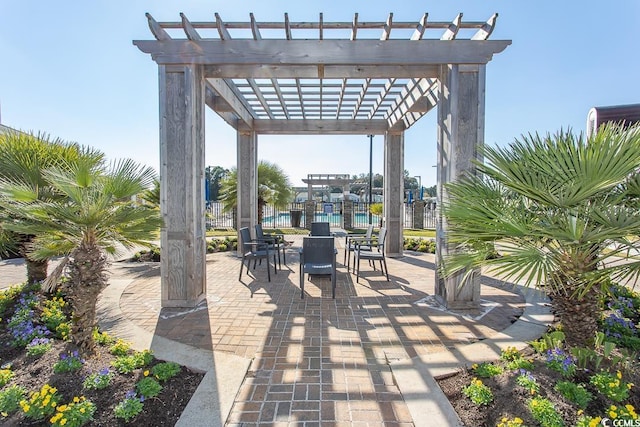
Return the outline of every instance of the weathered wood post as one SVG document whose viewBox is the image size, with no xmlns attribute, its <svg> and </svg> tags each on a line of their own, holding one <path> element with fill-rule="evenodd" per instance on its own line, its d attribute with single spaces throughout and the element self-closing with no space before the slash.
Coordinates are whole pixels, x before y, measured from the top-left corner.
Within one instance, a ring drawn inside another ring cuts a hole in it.
<svg viewBox="0 0 640 427">
<path fill-rule="evenodd" d="M 442 213 L 442 206 L 447 203 L 448 196 L 445 184 L 455 181 L 466 174 L 476 174 L 476 169 L 472 160 L 480 158 L 479 149 L 484 143 L 485 65 L 442 65 L 440 75 L 440 101 L 438 107 L 438 219 L 436 227 L 436 263 L 439 269 L 445 256 L 453 249 L 447 238 L 447 222 Z M 480 275 L 475 273 L 463 284 L 463 273 L 446 278 L 436 274 L 436 296 L 441 303 L 453 310 L 476 310 L 480 305 Z"/>
</svg>

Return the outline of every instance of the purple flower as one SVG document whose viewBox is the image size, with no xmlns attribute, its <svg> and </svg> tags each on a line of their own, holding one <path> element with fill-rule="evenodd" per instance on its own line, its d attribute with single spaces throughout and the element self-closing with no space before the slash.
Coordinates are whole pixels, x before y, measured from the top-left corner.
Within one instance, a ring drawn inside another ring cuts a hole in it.
<svg viewBox="0 0 640 427">
<path fill-rule="evenodd" d="M 136 397 L 136 392 L 133 390 L 131 390 L 127 392 L 125 396 L 126 399 L 131 399 Z"/>
<path fill-rule="evenodd" d="M 104 368 L 99 371 L 99 374 L 103 376 L 108 375 L 109 375 L 109 370 L 108 368 Z"/>
</svg>

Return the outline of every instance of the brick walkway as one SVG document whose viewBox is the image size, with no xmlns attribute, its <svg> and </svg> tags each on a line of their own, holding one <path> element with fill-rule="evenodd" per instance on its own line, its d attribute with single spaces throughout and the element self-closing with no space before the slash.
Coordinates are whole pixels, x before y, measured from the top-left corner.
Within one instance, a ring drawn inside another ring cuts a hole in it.
<svg viewBox="0 0 640 427">
<path fill-rule="evenodd" d="M 439 351 L 461 343 L 470 343 L 490 336 L 506 328 L 522 311 L 524 298 L 488 278 L 483 282 L 482 298 L 495 305 L 486 315 L 474 320 L 436 309 L 420 301 L 434 294 L 434 256 L 429 254 L 407 253 L 402 259 L 388 259 L 391 281 L 387 282 L 379 271 L 363 265 L 360 283 L 339 263 L 336 300 L 331 299 L 330 279 L 323 277 L 313 277 L 305 285 L 306 299 L 300 300 L 297 248 L 301 246 L 301 236 L 288 236 L 295 244 L 287 251 L 287 264 L 267 283 L 265 265 L 260 266 L 238 281 L 240 261 L 231 253 L 207 255 L 207 301 L 194 310 L 160 308 L 159 265 L 114 265 L 112 271 L 119 276 L 136 277 L 122 295 L 120 303 L 124 315 L 138 325 L 160 336 L 204 349 L 231 353 L 251 359 L 251 366 L 239 391 L 227 422 L 228 426 L 316 426 L 410 426 L 413 421 L 397 387 L 388 364 L 393 361 Z M 341 247 L 342 239 L 335 239 Z"/>
</svg>

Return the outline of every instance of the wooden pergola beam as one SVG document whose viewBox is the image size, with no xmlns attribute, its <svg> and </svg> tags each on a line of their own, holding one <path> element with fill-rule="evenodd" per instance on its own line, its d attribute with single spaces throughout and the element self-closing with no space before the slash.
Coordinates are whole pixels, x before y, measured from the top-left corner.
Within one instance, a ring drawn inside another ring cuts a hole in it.
<svg viewBox="0 0 640 427">
<path fill-rule="evenodd" d="M 445 42 L 440 40 L 419 40 L 408 45 L 406 40 L 357 40 L 352 42 L 345 40 L 229 40 L 204 40 L 197 42 L 186 40 L 137 40 L 133 43 L 143 52 L 151 55 L 158 64 L 232 64 L 238 67 L 246 66 L 248 70 L 255 70 L 256 66 L 275 66 L 321 65 L 325 67 L 324 77 L 326 78 L 326 67 L 334 65 L 355 66 L 374 66 L 400 64 L 412 66 L 426 66 L 450 63 L 463 64 L 486 64 L 492 59 L 493 55 L 501 52 L 511 44 L 511 40 L 453 40 Z"/>
<path fill-rule="evenodd" d="M 323 119 L 259 119 L 253 120 L 253 126 L 252 130 L 259 134 L 338 134 L 351 135 L 374 134 L 378 135 L 383 134 L 389 130 L 386 120 L 369 120 L 361 119 L 357 120 L 341 119 Z"/>
</svg>

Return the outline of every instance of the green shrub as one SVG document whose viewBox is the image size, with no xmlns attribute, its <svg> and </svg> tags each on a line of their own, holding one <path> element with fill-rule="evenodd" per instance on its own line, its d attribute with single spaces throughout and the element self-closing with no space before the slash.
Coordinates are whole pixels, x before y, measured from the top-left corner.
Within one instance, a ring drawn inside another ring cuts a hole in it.
<svg viewBox="0 0 640 427">
<path fill-rule="evenodd" d="M 471 384 L 463 388 L 463 394 L 468 397 L 469 397 L 471 401 L 477 405 L 487 405 L 493 401 L 493 395 L 491 391 L 487 386 L 482 383 L 482 381 L 476 378 L 472 378 Z"/>
<path fill-rule="evenodd" d="M 121 339 L 117 339 L 110 347 L 108 352 L 115 356 L 126 356 L 129 351 L 131 348 L 129 343 Z"/>
<path fill-rule="evenodd" d="M 18 410 L 19 406 L 19 402 L 23 400 L 26 394 L 26 390 L 22 387 L 17 385 L 13 385 L 0 390 L 0 414 L 5 417 L 12 414 Z"/>
<path fill-rule="evenodd" d="M 99 345 L 104 346 L 108 346 L 113 345 L 116 341 L 116 339 L 111 336 L 106 332 L 99 332 L 98 328 L 94 328 L 93 333 L 92 333 L 94 341 Z"/>
<path fill-rule="evenodd" d="M 501 366 L 495 365 L 491 363 L 481 363 L 472 365 L 472 369 L 477 376 L 484 378 L 489 378 L 503 373 L 503 369 Z"/>
<path fill-rule="evenodd" d="M 562 418 L 553 405 L 548 399 L 541 397 L 535 397 L 530 400 L 528 404 L 529 409 L 533 418 L 539 423 L 541 427 L 563 427 L 564 425 Z"/>
<path fill-rule="evenodd" d="M 622 380 L 622 375 L 619 370 L 615 375 L 608 372 L 601 372 L 593 375 L 590 380 L 590 383 L 595 386 L 598 391 L 605 396 L 616 402 L 621 402 L 629 397 L 629 391 L 634 385 Z"/>
<path fill-rule="evenodd" d="M 14 374 L 11 370 L 10 368 L 2 368 L 4 369 L 0 369 L 0 388 L 3 387 L 13 378 Z"/>
<path fill-rule="evenodd" d="M 535 378 L 530 372 L 525 370 L 521 369 L 520 374 L 516 379 L 516 383 L 522 387 L 528 390 L 531 395 L 536 394 L 540 392 L 540 386 Z"/>
<path fill-rule="evenodd" d="M 556 384 L 557 385 L 553 388 L 565 397 L 565 398 L 574 403 L 581 409 L 586 409 L 587 405 L 592 399 L 592 395 L 583 385 L 579 385 L 572 382 L 566 381 L 561 381 Z"/>
<path fill-rule="evenodd" d="M 155 365 L 151 370 L 152 374 L 160 381 L 165 381 L 173 377 L 178 374 L 181 370 L 181 366 L 174 362 L 165 362 Z"/>
<path fill-rule="evenodd" d="M 134 391 L 129 391 L 126 395 L 125 399 L 118 403 L 114 409 L 115 415 L 116 418 L 120 418 L 127 422 L 133 419 L 141 412 L 143 408 L 142 397 L 139 398 Z"/>
<path fill-rule="evenodd" d="M 60 360 L 54 364 L 53 369 L 55 373 L 65 373 L 75 371 L 81 369 L 84 362 L 80 357 L 78 351 L 74 351 L 70 354 L 61 353 Z"/>
<path fill-rule="evenodd" d="M 154 378 L 150 377 L 145 377 L 136 384 L 136 389 L 138 393 L 146 398 L 154 397 L 158 395 L 162 389 L 162 386 Z"/>
</svg>

